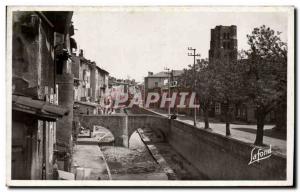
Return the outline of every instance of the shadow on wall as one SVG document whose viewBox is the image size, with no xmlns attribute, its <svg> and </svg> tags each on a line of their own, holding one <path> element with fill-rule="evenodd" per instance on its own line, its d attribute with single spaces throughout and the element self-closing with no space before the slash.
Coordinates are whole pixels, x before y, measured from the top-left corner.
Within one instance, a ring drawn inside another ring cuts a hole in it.
<svg viewBox="0 0 300 192">
<path fill-rule="evenodd" d="M 286 140 L 286 134 L 283 134 L 282 132 L 272 129 L 266 129 L 268 130 L 264 130 L 264 136 L 270 137 L 283 140 Z M 236 129 L 240 131 L 244 131 L 249 133 L 256 134 L 256 129 L 244 128 L 234 128 L 232 129 Z"/>
<path fill-rule="evenodd" d="M 182 122 L 176 121 L 171 121 L 170 134 L 169 132 L 168 141 L 174 149 L 178 152 L 197 168 L 202 173 L 210 179 L 225 180 L 286 180 L 286 157 L 280 154 L 274 153 L 268 158 L 252 164 L 248 166 L 251 156 L 251 152 L 255 146 L 221 135 L 213 133 L 203 129 L 196 129 L 191 125 Z"/>
</svg>

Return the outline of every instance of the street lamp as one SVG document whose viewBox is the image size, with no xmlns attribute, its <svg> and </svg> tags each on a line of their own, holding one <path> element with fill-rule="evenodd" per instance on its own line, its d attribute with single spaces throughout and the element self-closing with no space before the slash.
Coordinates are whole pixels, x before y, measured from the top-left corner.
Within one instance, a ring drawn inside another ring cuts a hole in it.
<svg viewBox="0 0 300 192">
<path fill-rule="evenodd" d="M 188 56 L 193 56 L 194 61 L 193 65 L 193 69 L 194 75 L 193 73 L 194 83 L 194 92 L 196 92 L 196 66 L 195 68 L 196 61 L 196 57 L 200 57 L 201 56 L 200 54 L 196 54 L 196 49 L 191 47 L 188 47 L 188 50 L 191 51 L 192 51 L 192 53 L 190 52 L 189 51 Z M 197 110 L 195 106 L 194 111 L 194 125 L 196 128 L 196 119 L 197 121 L 196 117 L 197 113 L 196 115 L 196 110 Z"/>
</svg>

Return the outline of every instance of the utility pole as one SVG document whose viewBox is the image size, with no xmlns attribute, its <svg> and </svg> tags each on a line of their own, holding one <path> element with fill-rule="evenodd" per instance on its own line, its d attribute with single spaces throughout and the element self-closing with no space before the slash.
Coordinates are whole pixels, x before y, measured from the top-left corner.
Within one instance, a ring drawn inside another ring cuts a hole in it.
<svg viewBox="0 0 300 192">
<path fill-rule="evenodd" d="M 200 57 L 200 54 L 196 54 L 196 49 L 191 47 L 188 47 L 188 50 L 191 51 L 192 51 L 192 53 L 190 52 L 189 51 L 188 56 L 193 56 L 194 61 L 193 66 L 194 75 L 193 73 L 194 82 L 194 91 L 196 94 L 196 65 L 195 67 L 196 61 L 196 57 Z M 195 106 L 194 111 L 194 126 L 196 127 L 197 118 L 196 117 L 197 114 L 196 113 L 197 108 Z"/>
<path fill-rule="evenodd" d="M 170 69 L 166 67 L 163 69 L 169 72 L 165 72 L 168 74 L 168 95 L 170 98 Z M 168 117 L 170 117 L 170 103 L 168 103 Z"/>
</svg>

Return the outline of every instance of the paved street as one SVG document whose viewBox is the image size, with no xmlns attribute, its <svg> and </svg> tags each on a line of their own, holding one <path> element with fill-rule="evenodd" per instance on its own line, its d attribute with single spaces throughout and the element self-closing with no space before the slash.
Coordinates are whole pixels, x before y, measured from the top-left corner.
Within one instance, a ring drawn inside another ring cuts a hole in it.
<svg viewBox="0 0 300 192">
<path fill-rule="evenodd" d="M 167 180 L 168 178 L 161 168 L 150 155 L 148 150 L 137 133 L 136 131 L 130 138 L 130 148 L 113 146 L 102 146 L 101 149 L 98 145 L 99 142 L 107 143 L 114 139 L 108 130 L 99 126 L 95 133 L 95 137 L 90 138 L 86 137 L 78 138 L 77 143 L 79 144 L 74 147 L 73 162 L 74 173 L 75 171 L 75 167 L 79 167 L 83 174 L 84 175 L 82 179 L 87 180 L 109 180 L 109 174 L 111 174 L 111 180 Z M 90 134 L 84 132 L 81 136 L 86 136 Z M 109 168 L 109 173 L 108 175 L 107 165 Z"/>
<path fill-rule="evenodd" d="M 79 174 L 84 176 L 79 179 L 84 180 L 107 180 L 109 179 L 106 168 L 105 162 L 101 154 L 103 153 L 99 149 L 98 145 L 76 145 L 74 148 L 73 160 L 72 165 L 73 163 L 74 172 L 76 172 L 75 168 L 78 167 L 81 172 L 82 173 Z M 77 170 L 77 176 L 78 174 L 78 168 Z"/>
<path fill-rule="evenodd" d="M 240 124 L 232 124 L 230 125 L 231 129 L 231 137 L 238 140 L 253 144 L 255 140 L 256 134 L 256 125 Z M 265 136 L 268 134 L 265 134 L 273 131 L 271 129 L 275 126 L 273 125 L 265 125 L 264 127 L 265 133 L 264 140 L 264 144 L 270 145 L 272 146 L 272 150 L 283 155 L 286 155 L 286 140 L 280 138 L 276 136 Z M 224 135 L 226 134 L 225 123 L 220 123 L 210 122 L 210 125 L 211 131 L 219 134 Z M 191 117 L 183 116 L 178 116 L 177 120 L 193 125 L 193 120 Z M 167 117 L 167 112 L 165 112 L 161 110 L 155 110 L 155 112 Z M 204 123 L 203 121 L 199 122 L 198 120 L 197 124 L 197 128 L 204 128 Z M 277 134 L 272 134 L 275 135 Z"/>
</svg>

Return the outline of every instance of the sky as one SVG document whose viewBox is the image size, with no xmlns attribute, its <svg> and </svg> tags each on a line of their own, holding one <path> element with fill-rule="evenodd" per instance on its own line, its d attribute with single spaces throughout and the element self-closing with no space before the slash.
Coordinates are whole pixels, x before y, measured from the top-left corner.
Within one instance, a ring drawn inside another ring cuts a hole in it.
<svg viewBox="0 0 300 192">
<path fill-rule="evenodd" d="M 264 24 L 276 31 L 282 32 L 281 39 L 286 42 L 287 38 L 288 17 L 285 12 L 218 12 L 214 11 L 210 12 L 196 11 L 147 11 L 147 9 L 143 11 L 124 11 L 92 10 L 94 11 L 79 10 L 74 12 L 73 17 L 74 26 L 76 30 L 74 37 L 77 43 L 78 49 L 83 49 L 85 57 L 96 62 L 98 66 L 108 71 L 111 76 L 124 79 L 129 78 L 141 82 L 149 71 L 156 73 L 163 71 L 165 67 L 178 70 L 182 69 L 193 63 L 193 58 L 188 56 L 188 52 L 187 47 L 192 47 L 197 49 L 197 53 L 201 54 L 201 58 L 207 58 L 210 44 L 210 30 L 218 25 L 237 25 L 238 50 L 244 49 L 248 49 L 247 40 L 246 35 L 251 33 L 254 27 L 258 27 Z"/>
</svg>

